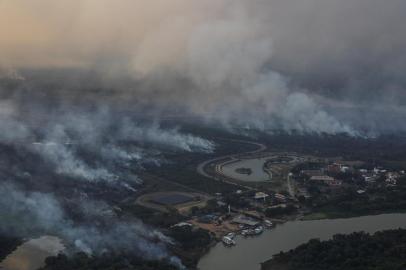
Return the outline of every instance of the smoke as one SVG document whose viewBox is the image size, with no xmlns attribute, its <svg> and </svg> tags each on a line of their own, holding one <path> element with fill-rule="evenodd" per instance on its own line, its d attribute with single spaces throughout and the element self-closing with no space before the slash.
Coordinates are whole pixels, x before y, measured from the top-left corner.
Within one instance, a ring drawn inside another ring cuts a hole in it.
<svg viewBox="0 0 406 270">
<path fill-rule="evenodd" d="M 211 153 L 215 148 L 214 142 L 182 131 L 181 127 L 160 127 L 160 120 L 183 118 L 220 124 L 225 128 L 241 127 L 269 132 L 275 130 L 306 133 L 329 134 L 345 133 L 355 136 L 373 136 L 388 132 L 406 131 L 406 82 L 404 74 L 406 60 L 405 1 L 399 0 L 290 0 L 147 0 L 104 0 L 60 1 L 2 0 L 0 4 L 0 143 L 37 158 L 36 162 L 49 166 L 51 177 L 95 187 L 106 185 L 112 194 L 117 187 L 133 194 L 143 182 L 137 175 L 129 176 L 128 172 L 140 171 L 146 163 L 159 165 L 166 151 Z M 109 213 L 113 215 L 109 226 L 75 223 L 64 210 L 58 197 L 44 192 L 26 192 L 14 186 L 0 185 L 1 218 L 0 223 L 2 231 L 17 230 L 19 235 L 29 231 L 55 231 L 87 252 L 96 252 L 104 248 L 130 249 L 152 258 L 168 256 L 164 245 L 171 242 L 158 232 L 146 227 L 137 221 L 119 221 L 106 202 L 92 201 L 84 190 L 78 189 L 84 197 L 78 210 L 84 217 L 101 219 Z M 20 171 L 18 166 L 10 170 L 29 179 L 36 173 Z"/>
<path fill-rule="evenodd" d="M 4 100 L 0 113 L 2 124 L 0 128 L 0 145 L 7 154 L 2 156 L 1 170 L 2 184 L 0 188 L 0 233 L 24 237 L 41 234 L 57 235 L 80 250 L 90 254 L 101 254 L 108 251 L 121 252 L 128 252 L 147 259 L 165 259 L 180 268 L 184 268 L 177 257 L 172 257 L 166 247 L 172 244 L 171 240 L 158 231 L 143 224 L 139 220 L 130 217 L 118 218 L 115 213 L 116 209 L 108 204 L 112 201 L 120 201 L 126 196 L 134 196 L 144 181 L 136 174 L 143 170 L 146 163 L 158 166 L 164 159 L 163 154 L 169 152 L 197 152 L 208 153 L 214 151 L 215 146 L 211 141 L 185 133 L 176 128 L 161 127 L 157 121 L 141 121 L 122 115 L 111 107 L 103 106 L 88 107 L 80 105 L 73 109 L 65 104 L 52 108 L 40 109 L 36 106 L 45 104 L 48 97 L 39 101 L 26 103 L 20 94 L 15 98 Z M 36 167 L 45 167 L 45 173 Z"/>
<path fill-rule="evenodd" d="M 39 192 L 27 192 L 9 184 L 0 185 L 0 211 L 2 218 L 0 222 L 0 232 L 22 237 L 36 233 L 54 234 L 75 245 L 77 249 L 87 253 L 96 255 L 110 250 L 126 252 L 132 252 L 147 259 L 167 259 L 179 265 L 177 258 L 171 257 L 167 251 L 166 246 L 172 244 L 171 240 L 158 231 L 146 226 L 137 220 L 121 221 L 117 218 L 113 211 L 106 203 L 79 199 L 75 205 L 75 211 L 83 215 L 91 222 L 83 224 L 76 224 L 65 212 L 61 204 L 53 195 Z"/>
<path fill-rule="evenodd" d="M 93 182 L 103 181 L 113 183 L 119 181 L 121 175 L 116 173 L 118 166 L 135 169 L 142 169 L 143 164 L 152 164 L 159 165 L 162 159 L 160 152 L 165 151 L 210 152 L 214 151 L 214 145 L 211 141 L 189 134 L 185 134 L 174 128 L 166 128 L 162 129 L 156 121 L 139 123 L 126 117 L 117 116 L 117 113 L 105 107 L 88 111 L 78 107 L 79 112 L 74 112 L 70 109 L 64 109 L 60 112 L 54 112 L 52 116 L 38 117 L 36 107 L 34 116 L 29 114 L 21 117 L 20 104 L 5 101 L 0 114 L 2 122 L 0 129 L 0 142 L 17 146 L 39 155 L 44 162 L 53 166 L 57 174 L 69 176 L 75 179 L 81 179 Z"/>
<path fill-rule="evenodd" d="M 404 111 L 406 82 L 403 77 L 406 37 L 403 30 L 405 3 L 400 0 L 380 1 L 376 0 L 342 1 L 336 0 L 272 1 L 218 0 L 199 1 L 127 0 L 116 2 L 106 0 L 64 1 L 50 1 L 7 0 L 1 2 L 0 19 L 5 22 L 0 30 L 0 57 L 3 66 L 14 69 L 69 68 L 85 75 L 73 87 L 68 78 L 64 88 L 53 90 L 63 92 L 63 98 L 79 95 L 80 100 L 91 80 L 99 81 L 94 87 L 115 89 L 108 97 L 128 105 L 140 104 L 160 115 L 164 114 L 197 116 L 212 122 L 220 122 L 227 126 L 244 126 L 268 130 L 279 129 L 331 134 L 341 132 L 357 135 L 367 132 L 379 133 L 394 130 L 376 117 L 382 113 L 400 130 L 406 130 L 398 111 Z M 41 80 L 53 80 L 46 71 Z"/>
<path fill-rule="evenodd" d="M 183 134 L 178 131 L 178 129 L 161 129 L 157 123 L 153 123 L 152 125 L 138 127 L 133 125 L 126 120 L 119 131 L 119 138 L 126 140 L 137 140 L 141 142 L 151 143 L 157 145 L 161 147 L 168 147 L 182 150 L 188 152 L 202 152 L 209 153 L 214 150 L 214 145 L 212 142 L 205 139 L 188 134 Z"/>
<path fill-rule="evenodd" d="M 95 115 L 91 114 L 88 118 L 80 120 L 80 124 L 71 122 L 66 126 L 59 124 L 52 124 L 52 129 L 45 133 L 45 136 L 42 142 L 33 143 L 31 149 L 42 157 L 46 162 L 54 165 L 56 173 L 90 181 L 96 181 L 115 182 L 119 180 L 119 175 L 116 174 L 113 164 L 135 169 L 141 169 L 143 164 L 152 163 L 156 165 L 160 163 L 158 149 L 173 149 L 177 151 L 200 152 L 211 152 L 215 149 L 213 143 L 207 140 L 187 134 L 180 133 L 175 129 L 161 129 L 157 124 L 136 126 L 128 120 L 125 120 L 121 123 L 114 123 L 116 130 L 111 130 L 113 123 L 104 123 L 103 127 L 97 126 L 97 122 L 95 122 Z M 88 157 L 94 156 L 93 166 L 86 162 L 80 153 L 87 152 Z M 129 150 L 126 150 L 121 145 L 126 142 L 138 143 L 139 147 L 126 146 Z M 150 143 L 155 148 L 155 152 L 147 151 L 142 148 Z M 70 137 L 67 133 L 73 134 Z"/>
</svg>

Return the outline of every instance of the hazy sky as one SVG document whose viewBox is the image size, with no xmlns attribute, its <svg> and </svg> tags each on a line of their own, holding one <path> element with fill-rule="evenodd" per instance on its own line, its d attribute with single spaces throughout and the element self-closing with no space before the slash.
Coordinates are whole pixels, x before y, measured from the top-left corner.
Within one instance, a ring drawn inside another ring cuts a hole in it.
<svg viewBox="0 0 406 270">
<path fill-rule="evenodd" d="M 184 104 L 191 112 L 203 115 L 213 115 L 227 122 L 232 115 L 252 120 L 261 114 L 255 126 L 267 126 L 269 122 L 280 121 L 288 129 L 314 130 L 319 122 L 328 125 L 320 130 L 349 130 L 348 121 L 353 120 L 354 112 L 348 113 L 348 109 L 355 110 L 358 122 L 372 121 L 371 127 L 381 121 L 376 115 L 404 114 L 406 80 L 404 74 L 406 67 L 406 31 L 404 31 L 406 2 L 402 0 L 286 0 L 119 0 L 0 0 L 0 66 L 3 70 L 26 68 L 30 69 L 67 67 L 96 70 L 113 77 L 125 73 L 137 79 L 153 81 L 153 89 L 137 89 L 131 94 L 145 100 L 176 102 L 179 97 L 185 97 Z M 311 116 L 297 122 L 297 116 L 304 113 Z M 188 86 L 178 84 L 178 79 L 189 81 Z M 375 117 L 368 114 L 373 107 Z M 284 109 L 288 106 L 294 106 L 293 110 Z M 221 106 L 227 101 L 229 108 Z"/>
</svg>

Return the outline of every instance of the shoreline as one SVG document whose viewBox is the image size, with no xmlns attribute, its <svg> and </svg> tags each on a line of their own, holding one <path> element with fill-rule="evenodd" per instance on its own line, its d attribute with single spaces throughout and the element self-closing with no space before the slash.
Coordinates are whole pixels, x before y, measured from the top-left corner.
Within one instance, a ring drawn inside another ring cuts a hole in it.
<svg viewBox="0 0 406 270">
<path fill-rule="evenodd" d="M 284 226 L 277 225 L 269 231 L 265 231 L 263 235 L 256 237 L 245 239 L 240 236 L 236 239 L 242 243 L 227 250 L 220 244 L 216 247 L 211 248 L 211 253 L 205 257 L 200 258 L 198 265 L 200 270 L 217 269 L 255 269 L 259 268 L 260 263 L 269 260 L 273 255 L 278 254 L 280 251 L 287 252 L 307 242 L 312 239 L 330 240 L 335 234 L 349 235 L 356 232 L 365 232 L 371 234 L 377 232 L 402 228 L 406 229 L 406 221 L 405 213 L 392 213 L 388 214 L 369 215 L 350 218 L 341 218 L 337 219 L 305 221 L 301 220 L 288 220 Z M 294 242 L 282 240 L 293 235 L 299 236 Z M 247 254 L 248 258 L 239 257 L 243 254 Z M 274 270 L 285 270 L 282 268 L 277 268 Z"/>
<path fill-rule="evenodd" d="M 389 215 L 406 214 L 406 211 L 400 211 L 396 212 L 372 213 L 354 216 L 343 217 L 316 219 L 303 219 L 303 215 L 294 215 L 290 216 L 285 219 L 278 219 L 276 222 L 272 221 L 275 225 L 271 228 L 267 228 L 263 231 L 270 231 L 274 230 L 278 227 L 289 222 L 304 222 L 319 221 L 332 220 L 330 221 L 339 220 L 343 220 L 357 218 L 370 217 L 374 217 L 384 215 Z M 204 252 L 201 253 L 197 261 L 197 265 L 191 270 L 199 270 L 198 265 L 202 258 L 206 256 L 214 247 L 222 242 L 221 239 L 216 237 L 210 245 L 206 247 Z M 261 233 L 260 235 L 250 236 L 241 238 L 244 240 L 251 238 L 260 238 L 264 236 Z M 275 270 L 287 270 L 281 266 L 280 264 L 280 268 L 275 268 Z M 242 236 L 239 232 L 237 236 Z M 227 247 L 231 249 L 235 247 Z M 261 264 L 264 262 L 259 262 L 257 263 Z M 358 232 L 356 230 L 352 232 Z M 381 231 L 386 229 L 382 229 Z"/>
</svg>

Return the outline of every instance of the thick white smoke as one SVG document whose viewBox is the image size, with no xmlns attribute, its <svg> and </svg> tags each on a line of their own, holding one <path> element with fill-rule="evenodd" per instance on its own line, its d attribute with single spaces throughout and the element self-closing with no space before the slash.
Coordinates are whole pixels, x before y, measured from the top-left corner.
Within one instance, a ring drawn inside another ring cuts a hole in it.
<svg viewBox="0 0 406 270">
<path fill-rule="evenodd" d="M 167 245 L 173 242 L 160 232 L 156 230 L 146 226 L 138 220 L 124 221 L 120 221 L 115 215 L 113 209 L 103 202 L 85 200 L 78 202 L 76 211 L 83 213 L 86 217 L 93 220 L 109 220 L 102 226 L 98 226 L 95 221 L 90 224 L 77 224 L 67 216 L 60 203 L 53 195 L 39 192 L 26 192 L 13 185 L 7 184 L 0 185 L 0 211 L 2 218 L 0 221 L 0 232 L 19 237 L 25 237 L 39 232 L 57 235 L 70 243 L 74 243 L 79 250 L 96 255 L 109 250 L 119 250 L 125 252 L 132 252 L 146 259 L 167 259 L 174 262 L 175 265 L 180 265 L 179 260 L 170 256 L 166 249 Z"/>
<path fill-rule="evenodd" d="M 14 68 L 67 67 L 83 71 L 94 70 L 103 73 L 101 86 L 107 81 L 128 76 L 136 80 L 132 87 L 122 87 L 120 94 L 163 111 L 184 112 L 229 125 L 235 124 L 257 128 L 295 130 L 302 132 L 329 133 L 343 132 L 357 135 L 361 125 L 378 126 L 380 121 L 373 121 L 366 109 L 356 111 L 360 103 L 384 104 L 388 116 L 404 104 L 404 79 L 399 75 L 402 65 L 395 55 L 403 59 L 406 39 L 399 26 L 404 21 L 400 11 L 406 8 L 405 4 L 398 0 L 386 2 L 361 0 L 356 2 L 333 0 L 280 1 L 212 0 L 203 1 L 126 0 L 115 2 L 107 0 L 63 1 L 56 2 L 49 0 L 34 2 L 26 0 L 2 1 L 1 18 L 9 23 L 7 29 L 0 28 L 0 46 L 2 65 Z M 390 92 L 382 102 L 366 92 L 378 93 L 383 91 Z M 357 108 L 350 112 L 352 117 L 342 117 L 349 104 Z M 30 24 L 30 30 L 21 26 Z M 297 106 L 289 112 L 289 106 Z M 302 117 L 296 117 L 299 111 Z"/>
</svg>

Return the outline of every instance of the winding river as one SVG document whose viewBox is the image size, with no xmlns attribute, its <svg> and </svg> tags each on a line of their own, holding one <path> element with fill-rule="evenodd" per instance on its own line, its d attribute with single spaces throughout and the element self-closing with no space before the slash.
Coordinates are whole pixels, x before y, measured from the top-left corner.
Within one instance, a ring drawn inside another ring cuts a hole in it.
<svg viewBox="0 0 406 270">
<path fill-rule="evenodd" d="M 198 268 L 201 270 L 256 270 L 260 269 L 260 263 L 265 261 L 271 258 L 273 254 L 292 249 L 314 238 L 318 238 L 324 240 L 331 238 L 334 234 L 342 233 L 346 234 L 358 231 L 363 231 L 371 233 L 382 230 L 402 228 L 406 228 L 406 214 L 386 214 L 382 215 L 358 217 L 356 218 L 325 220 L 303 221 L 294 221 L 285 223 L 265 232 L 261 236 L 250 238 L 244 238 L 240 236 L 236 237 L 237 246 L 230 248 L 226 248 L 221 242 L 213 248 L 199 261 Z"/>
</svg>

